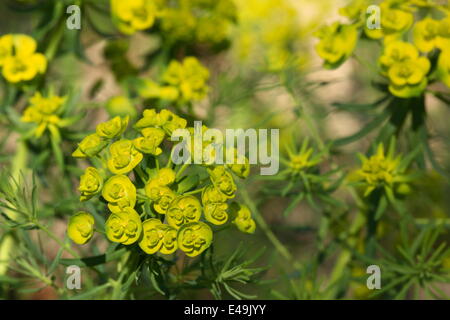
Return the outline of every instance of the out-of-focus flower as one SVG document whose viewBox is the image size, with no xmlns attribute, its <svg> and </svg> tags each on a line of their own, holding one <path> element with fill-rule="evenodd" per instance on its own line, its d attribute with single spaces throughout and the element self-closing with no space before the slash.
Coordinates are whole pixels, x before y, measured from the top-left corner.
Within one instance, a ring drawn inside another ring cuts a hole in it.
<svg viewBox="0 0 450 320">
<path fill-rule="evenodd" d="M 113 97 L 112 98 L 108 100 L 105 106 L 106 109 L 110 116 L 114 117 L 117 116 L 124 117 L 128 116 L 131 118 L 136 118 L 137 114 L 136 108 L 133 105 L 129 98 L 125 96 L 121 95 Z"/>
<path fill-rule="evenodd" d="M 150 28 L 154 24 L 157 8 L 154 0 L 129 0 L 125 1 L 121 0 L 111 0 L 111 11 L 113 20 L 121 32 L 125 34 L 132 34 L 140 30 L 144 30 Z"/>
<path fill-rule="evenodd" d="M 414 43 L 421 52 L 428 52 L 432 50 L 438 46 L 440 37 L 440 25 L 439 21 L 431 18 L 426 18 L 418 22 L 414 25 L 413 29 L 414 39 Z"/>
<path fill-rule="evenodd" d="M 398 97 L 405 98 L 420 96 L 425 89 L 428 83 L 427 74 L 431 67 L 429 60 L 425 57 L 419 57 L 418 59 L 395 64 L 389 69 L 388 74 L 390 81 L 389 89 L 392 94 Z"/>
<path fill-rule="evenodd" d="M 24 110 L 21 121 L 29 123 L 34 123 L 37 125 L 33 133 L 36 138 L 40 138 L 47 129 L 54 130 L 58 130 L 57 128 L 66 126 L 70 124 L 70 121 L 64 120 L 59 117 L 61 110 L 66 98 L 53 95 L 46 97 L 44 97 L 37 91 L 31 99 L 30 97 L 30 105 Z"/>
<path fill-rule="evenodd" d="M 90 213 L 84 212 L 79 212 L 70 217 L 67 232 L 70 239 L 77 244 L 84 244 L 89 241 L 92 237 L 94 232 L 94 224 L 95 222 L 93 217 Z"/>
<path fill-rule="evenodd" d="M 112 144 L 109 149 L 110 157 L 108 161 L 108 168 L 112 173 L 117 174 L 125 174 L 131 171 L 135 167 L 139 164 L 143 157 L 142 153 L 137 150 L 134 146 L 131 140 L 122 139 L 117 141 Z"/>
<path fill-rule="evenodd" d="M 124 175 L 117 175 L 108 179 L 104 185 L 102 192 L 102 195 L 105 200 L 108 201 L 108 208 L 113 212 L 119 212 L 124 210 L 124 208 L 129 207 L 133 208 L 135 206 L 137 197 L 136 192 L 136 188 L 129 178 Z"/>
<path fill-rule="evenodd" d="M 382 54 L 379 59 L 379 63 L 382 75 L 387 75 L 389 70 L 393 65 L 413 60 L 415 60 L 419 57 L 419 53 L 416 47 L 410 43 L 399 41 L 395 41 L 386 45 Z"/>
<path fill-rule="evenodd" d="M 142 250 L 148 254 L 153 254 L 159 251 L 164 254 L 170 254 L 174 252 L 178 248 L 177 241 L 177 230 L 172 227 L 162 223 L 159 219 L 146 219 L 142 224 L 143 231 L 143 235 L 139 243 Z"/>
<path fill-rule="evenodd" d="M 226 166 L 235 174 L 239 177 L 243 179 L 247 178 L 250 172 L 250 166 L 249 161 L 247 157 L 243 156 L 244 163 L 238 163 L 238 150 L 236 149 L 232 149 L 231 151 L 233 155 L 234 160 L 232 164 L 227 164 Z"/>
<path fill-rule="evenodd" d="M 252 218 L 250 210 L 247 206 L 234 202 L 230 206 L 230 214 L 233 218 L 233 222 L 240 231 L 246 233 L 254 233 L 256 227 L 256 223 Z"/>
<path fill-rule="evenodd" d="M 176 88 L 179 94 L 178 97 L 181 103 L 196 101 L 203 99 L 206 95 L 209 89 L 207 82 L 209 78 L 209 71 L 194 57 L 187 57 L 181 62 L 175 60 L 171 61 L 167 69 L 162 76 L 163 82 L 174 88 Z"/>
<path fill-rule="evenodd" d="M 196 222 L 188 223 L 184 225 L 179 229 L 177 238 L 178 242 L 178 246 L 181 250 L 185 252 L 188 257 L 194 257 L 200 254 L 210 246 L 212 242 L 213 237 L 213 233 L 210 227 L 206 224 L 200 221 Z"/>
<path fill-rule="evenodd" d="M 202 207 L 200 201 L 196 197 L 189 195 L 181 196 L 172 201 L 167 211 L 166 215 L 168 224 L 178 229 L 184 224 L 199 221 L 202 211 Z"/>
<path fill-rule="evenodd" d="M 385 42 L 387 43 L 393 40 L 399 40 L 400 36 L 404 33 L 408 31 L 411 27 L 414 21 L 414 16 L 410 9 L 406 6 L 401 6 L 395 3 L 395 1 L 386 1 L 380 4 L 381 18 L 380 24 L 382 28 L 378 29 L 373 29 L 365 28 L 365 32 L 368 37 L 374 39 L 380 39 L 384 37 Z"/>
<path fill-rule="evenodd" d="M 346 25 L 336 22 L 331 25 L 322 27 L 315 35 L 321 40 L 316 46 L 316 50 L 318 54 L 324 61 L 324 67 L 328 69 L 334 69 L 338 67 L 346 61 L 350 57 L 353 52 L 357 42 L 358 34 L 357 27 L 354 25 Z"/>
<path fill-rule="evenodd" d="M 103 186 L 103 179 L 95 167 L 87 167 L 85 172 L 80 178 L 80 184 L 78 190 L 81 192 L 80 201 L 85 201 L 91 198 L 100 192 Z"/>
<path fill-rule="evenodd" d="M 100 123 L 96 128 L 96 133 L 101 137 L 108 139 L 112 139 L 117 137 L 121 135 L 125 130 L 127 126 L 129 121 L 129 117 L 122 118 L 118 116 L 117 116 L 112 119 L 103 123 Z"/>
<path fill-rule="evenodd" d="M 450 88 L 450 44 L 448 47 L 444 48 L 439 57 L 438 61 L 437 72 L 438 76 L 443 83 L 448 87 Z"/>
<path fill-rule="evenodd" d="M 37 45 L 35 40 L 30 36 L 22 34 L 6 34 L 0 38 L 0 67 L 2 67 L 2 72 L 3 76 L 8 82 L 15 83 L 32 80 L 36 76 L 45 72 L 47 67 L 47 61 L 44 55 L 36 52 Z"/>
<path fill-rule="evenodd" d="M 138 214 L 134 209 L 128 207 L 123 209 L 123 211 L 112 213 L 107 220 L 105 224 L 105 231 L 106 235 L 110 241 L 121 243 L 125 245 L 129 245 L 138 241 L 142 231 L 142 224 L 140 218 Z"/>
</svg>

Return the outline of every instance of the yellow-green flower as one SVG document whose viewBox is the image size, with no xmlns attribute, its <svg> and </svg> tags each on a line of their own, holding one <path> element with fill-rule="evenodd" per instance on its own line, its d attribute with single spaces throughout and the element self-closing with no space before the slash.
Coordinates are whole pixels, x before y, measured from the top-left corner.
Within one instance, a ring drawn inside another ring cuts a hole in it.
<svg viewBox="0 0 450 320">
<path fill-rule="evenodd" d="M 393 65 L 413 60 L 415 60 L 419 57 L 419 53 L 416 47 L 410 43 L 399 41 L 394 41 L 389 43 L 385 46 L 383 54 L 379 57 L 379 63 L 382 75 L 387 75 L 388 71 Z"/>
<path fill-rule="evenodd" d="M 142 129 L 152 127 L 162 128 L 168 136 L 171 136 L 173 131 L 177 129 L 182 129 L 186 127 L 187 121 L 168 110 L 164 108 L 159 114 L 153 109 L 146 109 L 143 113 L 143 117 L 136 123 L 135 127 L 138 129 Z"/>
<path fill-rule="evenodd" d="M 440 35 L 440 22 L 431 18 L 426 18 L 418 22 L 414 26 L 413 31 L 414 39 L 414 43 L 421 52 L 430 52 L 438 46 Z"/>
<path fill-rule="evenodd" d="M 202 207 L 200 201 L 196 197 L 189 195 L 185 196 L 180 196 L 171 202 L 166 214 L 168 224 L 178 229 L 184 224 L 199 221 L 202 211 Z"/>
<path fill-rule="evenodd" d="M 170 168 L 161 168 L 158 172 L 155 178 L 153 179 L 157 181 L 159 185 L 166 186 L 171 185 L 174 181 L 175 183 L 176 173 Z"/>
<path fill-rule="evenodd" d="M 110 241 L 115 242 L 121 243 L 125 245 L 129 245 L 139 240 L 142 230 L 142 224 L 138 213 L 133 209 L 128 207 L 123 209 L 123 211 L 112 213 L 107 220 L 105 224 L 105 232 L 107 237 Z"/>
<path fill-rule="evenodd" d="M 104 199 L 108 202 L 108 208 L 113 212 L 119 212 L 123 210 L 128 207 L 134 208 L 136 201 L 137 196 L 136 193 L 136 188 L 129 178 L 124 175 L 117 175 L 108 179 L 105 183 L 102 191 L 102 195 Z"/>
<path fill-rule="evenodd" d="M 240 231 L 246 233 L 250 234 L 255 232 L 256 227 L 256 223 L 252 218 L 250 210 L 247 206 L 233 202 L 230 206 L 230 213 L 233 218 L 233 222 Z"/>
<path fill-rule="evenodd" d="M 74 215 L 70 217 L 68 228 L 67 232 L 70 239 L 74 242 L 78 244 L 84 244 L 89 241 L 92 237 L 94 232 L 94 224 L 95 222 L 93 217 L 90 213 L 84 212 L 79 212 Z"/>
<path fill-rule="evenodd" d="M 44 73 L 47 67 L 47 60 L 43 54 L 35 52 L 37 47 L 36 41 L 28 35 L 20 34 L 8 34 L 0 37 L 0 64 L 4 78 L 9 82 L 14 83 L 31 80 L 36 77 L 38 73 Z"/>
<path fill-rule="evenodd" d="M 148 254 L 153 254 L 159 251 L 164 254 L 170 254 L 177 250 L 177 230 L 172 227 L 162 223 L 159 219 L 146 219 L 142 224 L 143 231 L 143 235 L 139 243 L 142 250 Z"/>
<path fill-rule="evenodd" d="M 214 186 L 228 198 L 234 198 L 236 189 L 236 186 L 233 178 L 231 174 L 226 170 L 224 166 L 216 166 L 212 169 L 207 169 L 211 180 Z"/>
<path fill-rule="evenodd" d="M 428 83 L 427 74 L 430 69 L 430 61 L 425 57 L 419 57 L 418 59 L 395 64 L 389 69 L 388 74 L 390 81 L 389 90 L 394 95 L 401 98 L 406 98 L 420 96 L 425 89 Z"/>
<path fill-rule="evenodd" d="M 129 117 L 127 116 L 123 119 L 118 116 L 117 116 L 112 119 L 103 123 L 100 123 L 96 128 L 96 133 L 101 137 L 108 139 L 112 139 L 117 137 L 121 135 L 125 130 L 127 126 L 129 121 Z"/>
<path fill-rule="evenodd" d="M 200 254 L 210 246 L 212 242 L 213 237 L 213 233 L 210 227 L 205 223 L 198 221 L 199 222 L 194 222 L 183 225 L 178 231 L 178 235 L 177 237 L 178 243 L 178 247 L 190 257 L 194 257 Z"/>
<path fill-rule="evenodd" d="M 103 179 L 95 167 L 88 167 L 85 171 L 85 173 L 81 176 L 80 180 L 80 184 L 78 190 L 81 192 L 80 201 L 85 201 L 91 198 L 100 192 L 102 188 L 103 184 Z"/>
<path fill-rule="evenodd" d="M 344 25 L 337 22 L 331 25 L 323 27 L 316 35 L 319 37 L 320 41 L 315 47 L 318 54 L 324 61 L 324 67 L 328 69 L 334 69 L 338 67 L 348 59 L 353 52 L 357 42 L 358 32 L 355 25 Z"/>
<path fill-rule="evenodd" d="M 149 199 L 153 201 L 153 207 L 158 213 L 162 214 L 166 214 L 169 207 L 172 202 L 176 197 L 176 195 L 169 187 L 160 184 L 158 180 L 154 179 L 155 180 L 151 180 L 146 184 L 145 189 L 146 194 L 149 198 Z"/>
<path fill-rule="evenodd" d="M 177 89 L 182 103 L 200 100 L 205 97 L 209 89 L 207 82 L 209 78 L 209 71 L 194 57 L 186 57 L 181 63 L 175 60 L 171 61 L 167 69 L 163 75 L 163 81 L 169 85 Z"/>
<path fill-rule="evenodd" d="M 404 7 L 396 6 L 392 0 L 391 2 L 384 2 L 380 4 L 381 18 L 380 24 L 382 28 L 378 29 L 373 29 L 365 28 L 365 32 L 368 37 L 374 39 L 380 39 L 385 37 L 385 42 L 389 42 L 395 39 L 398 40 L 399 36 L 409 30 L 413 24 L 414 20 L 414 15 Z"/>
<path fill-rule="evenodd" d="M 150 28 L 154 24 L 155 16 L 157 12 L 155 1 L 151 0 L 129 0 L 125 1 L 121 0 L 111 0 L 111 9 L 113 20 L 121 32 L 125 34 L 131 34 L 139 30 L 144 30 Z"/>
<path fill-rule="evenodd" d="M 132 140 L 122 139 L 115 142 L 110 146 L 109 151 L 110 155 L 109 159 L 107 163 L 108 168 L 112 173 L 117 174 L 126 174 L 132 170 L 140 163 L 143 158 L 143 154 L 137 150 L 134 146 Z"/>
<path fill-rule="evenodd" d="M 128 116 L 131 118 L 136 118 L 137 114 L 136 108 L 134 106 L 128 97 L 121 95 L 117 96 L 115 96 L 109 99 L 106 104 L 105 107 L 110 116 L 119 116 L 124 117 Z"/>
<path fill-rule="evenodd" d="M 72 156 L 80 158 L 85 157 L 93 157 L 95 156 L 107 146 L 108 142 L 103 138 L 98 135 L 99 134 L 94 133 L 85 137 L 78 145 L 78 147 L 72 154 Z"/>
<path fill-rule="evenodd" d="M 440 79 L 446 86 L 450 88 L 450 45 L 442 51 L 439 56 L 437 70 L 437 74 Z"/>
<path fill-rule="evenodd" d="M 60 97 L 52 94 L 47 97 L 43 97 L 39 92 L 36 92 L 30 100 L 30 105 L 25 109 L 21 119 L 21 121 L 29 123 L 33 123 L 37 124 L 34 134 L 37 138 L 41 137 L 45 130 L 59 127 L 63 127 L 67 125 L 67 121 L 61 119 L 58 115 L 61 111 L 61 108 L 65 101 L 65 97 Z"/>
<path fill-rule="evenodd" d="M 448 10 L 447 15 L 447 17 L 439 21 L 439 37 L 437 40 L 437 46 L 438 48 L 443 49 L 450 47 L 450 10 Z"/>
<path fill-rule="evenodd" d="M 377 149 L 377 153 L 368 158 L 363 155 L 359 155 L 363 166 L 356 172 L 360 180 L 366 185 L 366 189 L 364 195 L 368 196 L 371 192 L 377 188 L 386 186 L 391 187 L 396 182 L 400 180 L 399 164 L 400 160 L 399 158 L 393 158 L 393 155 L 385 155 L 383 144 L 380 144 Z"/>
<path fill-rule="evenodd" d="M 151 80 L 147 79 L 143 79 L 139 81 L 137 90 L 140 97 L 147 99 L 158 99 L 170 101 L 174 101 L 178 99 L 179 93 L 177 89 L 171 86 L 161 85 Z"/>
<path fill-rule="evenodd" d="M 247 178 L 250 172 L 250 166 L 248 158 L 244 156 L 244 163 L 238 163 L 238 150 L 234 148 L 231 152 L 233 152 L 233 156 L 234 160 L 232 164 L 227 164 L 226 166 L 235 174 L 239 177 L 245 179 L 243 178 Z"/>
<path fill-rule="evenodd" d="M 226 202 L 228 198 L 212 185 L 209 185 L 203 190 L 202 195 L 202 203 L 204 207 L 204 212 L 206 220 L 216 225 L 220 225 L 225 223 L 228 219 L 228 215 L 227 212 L 228 206 Z"/>
<path fill-rule="evenodd" d="M 358 22 L 364 20 L 366 11 L 369 5 L 368 1 L 366 0 L 353 0 L 350 4 L 346 6 L 339 9 L 339 13 L 343 16 L 347 17 L 348 18 L 352 21 L 356 21 Z"/>
<path fill-rule="evenodd" d="M 158 146 L 163 142 L 165 136 L 165 132 L 159 128 L 145 128 L 141 130 L 143 137 L 139 137 L 133 140 L 133 143 L 136 149 L 144 153 L 151 154 L 157 156 L 162 153 L 162 149 Z"/>
</svg>

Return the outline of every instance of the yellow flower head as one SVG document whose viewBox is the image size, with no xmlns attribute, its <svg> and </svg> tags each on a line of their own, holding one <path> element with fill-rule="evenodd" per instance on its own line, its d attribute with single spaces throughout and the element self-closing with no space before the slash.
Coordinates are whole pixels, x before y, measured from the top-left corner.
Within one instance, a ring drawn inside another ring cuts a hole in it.
<svg viewBox="0 0 450 320">
<path fill-rule="evenodd" d="M 377 149 L 377 153 L 368 158 L 363 155 L 360 155 L 362 166 L 357 172 L 358 178 L 366 184 L 365 196 L 369 195 L 374 190 L 379 187 L 387 186 L 391 186 L 398 180 L 400 173 L 398 168 L 399 164 L 399 158 L 393 159 L 391 155 L 385 156 L 384 148 L 382 144 L 380 144 Z"/>
<path fill-rule="evenodd" d="M 2 73 L 5 79 L 10 82 L 13 83 L 32 80 L 38 73 L 44 73 L 47 67 L 47 61 L 44 55 L 35 52 L 37 45 L 35 40 L 28 35 L 20 34 L 8 34 L 0 37 L 0 66 L 3 68 Z"/>
<path fill-rule="evenodd" d="M 101 191 L 103 184 L 103 179 L 95 167 L 88 167 L 85 171 L 85 173 L 81 176 L 80 180 L 80 184 L 78 190 L 81 192 L 80 201 L 85 201 L 91 198 L 96 194 L 97 194 Z"/>
<path fill-rule="evenodd" d="M 139 137 L 133 140 L 133 143 L 136 149 L 142 152 L 147 154 L 151 154 L 157 156 L 162 153 L 162 149 L 158 146 L 163 142 L 165 136 L 165 132 L 159 128 L 144 128 L 141 132 L 144 137 Z"/>
<path fill-rule="evenodd" d="M 401 98 L 406 98 L 420 96 L 428 84 L 427 74 L 431 67 L 429 60 L 425 57 L 419 57 L 418 59 L 396 64 L 391 67 L 388 72 L 388 76 L 390 80 L 389 90 L 394 95 Z"/>
<path fill-rule="evenodd" d="M 129 117 L 127 116 L 123 119 L 118 116 L 117 116 L 112 119 L 103 123 L 99 124 L 96 128 L 96 132 L 99 136 L 107 139 L 111 139 L 115 138 L 119 136 L 124 132 L 127 127 L 129 121 Z"/>
<path fill-rule="evenodd" d="M 440 37 L 440 22 L 431 18 L 425 18 L 424 20 L 417 22 L 414 26 L 413 31 L 414 39 L 414 43 L 420 51 L 426 53 L 432 50 L 437 47 L 439 42 Z"/>
<path fill-rule="evenodd" d="M 138 129 L 142 129 L 150 127 L 155 127 L 160 128 L 164 130 L 168 136 L 171 136 L 173 131 L 177 129 L 181 129 L 185 128 L 187 124 L 186 120 L 176 115 L 167 109 L 163 109 L 159 114 L 153 109 L 146 109 L 143 113 L 143 117 L 136 123 L 135 127 Z"/>
<path fill-rule="evenodd" d="M 166 215 L 168 224 L 178 229 L 184 224 L 199 221 L 202 211 L 202 207 L 200 201 L 196 197 L 189 195 L 185 196 L 180 196 L 171 202 Z"/>
<path fill-rule="evenodd" d="M 89 213 L 85 212 L 78 212 L 70 218 L 67 232 L 70 239 L 74 242 L 78 244 L 84 244 L 89 241 L 92 237 L 94 232 L 94 220 L 93 216 Z"/>
<path fill-rule="evenodd" d="M 338 67 L 348 59 L 353 52 L 357 42 L 358 34 L 356 26 L 352 25 L 343 25 L 337 22 L 329 26 L 323 27 L 317 34 L 320 40 L 320 41 L 316 46 L 316 50 L 318 54 L 324 61 L 324 67 L 328 69 L 334 69 Z"/>
<path fill-rule="evenodd" d="M 51 124 L 57 127 L 61 127 L 64 126 L 64 122 L 60 119 L 58 115 L 61 111 L 61 107 L 65 101 L 65 97 L 61 97 L 53 95 L 47 97 L 43 97 L 39 92 L 36 92 L 32 98 L 30 98 L 30 105 L 25 109 L 21 119 L 21 121 L 30 123 L 34 123 L 38 125 L 34 133 L 37 138 L 39 138 Z"/>
<path fill-rule="evenodd" d="M 157 179 L 152 179 L 146 184 L 145 189 L 146 194 L 149 198 L 149 199 L 153 201 L 153 206 L 156 211 L 161 214 L 165 214 L 173 200 L 176 198 L 176 194 L 168 187 L 164 185 L 161 185 Z"/>
<path fill-rule="evenodd" d="M 78 145 L 78 147 L 72 154 L 72 156 L 81 158 L 84 157 L 93 157 L 95 156 L 107 146 L 108 142 L 97 134 L 95 133 L 85 137 Z"/>
<path fill-rule="evenodd" d="M 181 102 L 197 101 L 204 98 L 209 89 L 207 82 L 209 78 L 209 72 L 195 57 L 187 57 L 181 62 L 174 60 L 169 64 L 168 68 L 163 75 L 163 81 L 178 90 Z"/>
<path fill-rule="evenodd" d="M 102 192 L 102 195 L 105 200 L 108 201 L 108 208 L 113 212 L 119 212 L 123 210 L 127 207 L 133 208 L 135 206 L 137 197 L 136 192 L 136 188 L 129 178 L 124 175 L 117 175 L 108 179 L 104 185 Z"/>
<path fill-rule="evenodd" d="M 247 206 L 233 202 L 230 206 L 230 214 L 231 214 L 233 218 L 233 222 L 240 231 L 246 233 L 254 233 L 254 232 L 256 228 L 256 224 L 254 220 L 252 219 L 250 210 Z"/>
<path fill-rule="evenodd" d="M 235 174 L 239 177 L 245 179 L 243 178 L 247 178 L 250 172 L 250 166 L 249 161 L 247 157 L 244 157 L 244 163 L 238 163 L 238 150 L 234 148 L 230 151 L 234 153 L 233 154 L 234 160 L 232 164 L 227 164 L 226 166 Z"/>
<path fill-rule="evenodd" d="M 419 57 L 419 53 L 417 49 L 411 44 L 406 42 L 398 41 L 394 41 L 389 43 L 385 46 L 383 54 L 379 57 L 379 63 L 382 75 L 386 75 L 389 70 L 393 65 L 413 60 L 415 60 Z"/>
<path fill-rule="evenodd" d="M 184 225 L 179 229 L 177 238 L 178 242 L 178 246 L 181 250 L 185 252 L 188 257 L 194 257 L 200 254 L 210 246 L 212 242 L 213 237 L 213 233 L 210 227 L 205 223 L 199 221 L 190 223 Z"/>
<path fill-rule="evenodd" d="M 164 254 L 170 254 L 174 252 L 178 248 L 177 241 L 177 230 L 172 227 L 162 223 L 159 219 L 149 219 L 142 222 L 143 234 L 139 244 L 142 250 L 148 254 L 153 254 L 159 251 Z"/>
<path fill-rule="evenodd" d="M 236 189 L 236 186 L 233 178 L 231 174 L 226 170 L 224 166 L 216 166 L 212 169 L 207 169 L 211 180 L 214 186 L 228 198 L 234 198 Z"/>
<path fill-rule="evenodd" d="M 154 0 L 129 0 L 125 1 L 121 0 L 111 0 L 111 8 L 113 19 L 120 31 L 125 34 L 131 34 L 139 30 L 144 30 L 150 28 L 154 23 L 156 13 L 157 9 Z"/>
<path fill-rule="evenodd" d="M 227 197 L 218 190 L 213 186 L 209 185 L 203 190 L 202 195 L 202 201 L 204 208 L 204 212 L 206 220 L 216 225 L 220 225 L 225 223 L 228 219 L 228 215 L 226 211 L 228 209 L 228 205 L 226 203 Z"/>
<path fill-rule="evenodd" d="M 402 34 L 409 30 L 413 24 L 414 20 L 414 16 L 406 7 L 396 6 L 392 0 L 391 2 L 387 2 L 381 3 L 380 7 L 381 15 L 381 22 L 380 20 L 381 28 L 379 29 L 373 29 L 365 28 L 365 32 L 368 37 L 374 39 L 379 39 L 385 37 L 385 41 L 389 42 L 391 38 L 396 39 Z"/>
<path fill-rule="evenodd" d="M 109 149 L 110 157 L 107 164 L 110 171 L 115 174 L 125 174 L 129 172 L 140 163 L 143 158 L 143 154 L 138 151 L 134 146 L 131 140 L 122 139 L 117 141 L 112 144 Z"/>
<path fill-rule="evenodd" d="M 348 18 L 353 21 L 355 20 L 358 21 L 363 20 L 365 17 L 365 13 L 369 5 L 367 0 L 353 0 L 350 4 L 346 6 L 339 9 L 339 13 L 343 16 Z"/>
<path fill-rule="evenodd" d="M 110 215 L 105 224 L 105 229 L 106 235 L 110 241 L 115 242 L 121 243 L 125 245 L 129 245 L 139 240 L 142 230 L 142 224 L 139 216 L 137 212 L 133 209 L 128 207 L 123 209 L 123 211 L 117 212 Z"/>
</svg>

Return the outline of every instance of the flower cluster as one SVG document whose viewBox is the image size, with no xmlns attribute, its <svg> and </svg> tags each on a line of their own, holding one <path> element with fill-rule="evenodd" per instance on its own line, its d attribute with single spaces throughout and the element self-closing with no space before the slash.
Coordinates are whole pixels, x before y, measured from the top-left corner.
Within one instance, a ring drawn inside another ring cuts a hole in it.
<svg viewBox="0 0 450 320">
<path fill-rule="evenodd" d="M 392 188 L 394 184 L 403 181 L 403 171 L 400 165 L 400 157 L 395 158 L 391 151 L 386 156 L 384 149 L 383 144 L 380 144 L 377 149 L 376 153 L 368 158 L 361 154 L 359 156 L 362 163 L 361 168 L 356 173 L 358 181 L 362 182 L 366 188 L 364 194 L 366 197 L 376 189 L 386 187 Z"/>
<path fill-rule="evenodd" d="M 73 119 L 66 118 L 62 120 L 61 116 L 64 110 L 64 104 L 66 100 L 66 97 L 61 97 L 50 93 L 47 97 L 42 96 L 42 93 L 36 92 L 29 100 L 30 104 L 24 111 L 21 120 L 22 122 L 33 123 L 35 126 L 32 131 L 32 137 L 40 138 L 47 129 L 54 134 L 61 128 L 65 127 L 73 123 Z"/>
<path fill-rule="evenodd" d="M 21 34 L 7 34 L 0 37 L 0 66 L 2 69 L 2 75 L 9 83 L 17 83 L 31 80 L 39 74 L 44 73 L 47 67 L 47 61 L 44 55 L 36 52 L 37 44 L 33 38 L 27 35 Z"/>
<path fill-rule="evenodd" d="M 450 40 L 450 14 L 447 7 L 431 3 L 427 1 L 410 1 L 384 0 L 379 7 L 381 14 L 377 25 L 368 26 L 375 17 L 367 17 L 366 12 L 371 3 L 365 0 L 353 0 L 347 7 L 341 8 L 340 13 L 350 20 L 349 24 L 335 23 L 331 26 L 325 27 L 316 35 L 321 39 L 316 48 L 319 56 L 324 59 L 324 67 L 329 68 L 335 68 L 341 65 L 354 51 L 358 36 L 363 34 L 370 39 L 381 41 L 383 46 L 382 53 L 378 59 L 379 73 L 389 81 L 388 87 L 391 94 L 400 98 L 410 98 L 422 95 L 429 83 L 437 78 L 450 87 L 450 70 L 449 66 Z M 430 60 L 438 56 L 438 62 L 436 68 L 432 67 Z M 425 11 L 427 15 L 414 15 L 420 11 Z M 412 42 L 405 42 L 407 38 L 412 38 Z"/>
<path fill-rule="evenodd" d="M 119 0 L 111 0 L 111 12 L 113 21 L 121 32 L 125 34 L 132 34 L 137 31 L 150 28 L 154 23 L 157 12 L 155 1 L 151 0 L 131 0 L 127 1 Z"/>
<path fill-rule="evenodd" d="M 159 84 L 150 80 L 143 80 L 139 88 L 139 93 L 143 98 L 150 99 L 159 99 L 174 102 L 180 105 L 200 100 L 205 97 L 209 89 L 207 82 L 209 78 L 209 71 L 194 57 L 185 57 L 182 62 L 175 60 L 171 61 L 169 65 L 163 74 L 161 84 Z"/>
<path fill-rule="evenodd" d="M 163 34 L 167 36 L 172 41 L 178 41 L 199 43 L 218 44 L 228 39 L 231 33 L 232 26 L 236 18 L 236 8 L 233 0 L 194 0 L 186 1 L 182 0 L 172 1 L 164 0 L 161 6 L 161 26 Z"/>
<path fill-rule="evenodd" d="M 249 64 L 255 64 L 263 66 L 273 73 L 282 70 L 288 66 L 299 62 L 306 57 L 300 47 L 301 39 L 301 27 L 299 23 L 299 18 L 297 10 L 292 1 L 286 0 L 243 0 L 235 2 L 238 8 L 238 25 L 235 33 L 234 48 L 238 59 Z"/>
<path fill-rule="evenodd" d="M 80 201 L 98 201 L 100 196 L 107 204 L 110 214 L 105 223 L 105 234 L 110 241 L 127 245 L 138 243 L 140 248 L 149 255 L 158 252 L 169 255 L 179 249 L 191 257 L 197 256 L 209 247 L 213 239 L 213 227 L 231 223 L 244 233 L 253 233 L 256 226 L 249 209 L 244 205 L 234 202 L 228 204 L 229 200 L 235 198 L 237 189 L 234 176 L 245 179 L 249 173 L 248 159 L 242 164 L 216 165 L 212 164 L 192 165 L 185 164 L 175 165 L 170 157 L 165 167 L 160 166 L 164 155 L 172 155 L 176 144 L 168 151 L 164 144 L 170 145 L 170 137 L 174 130 L 187 127 L 187 121 L 168 110 L 164 109 L 158 112 L 154 109 L 147 109 L 133 127 L 140 133 L 126 132 L 129 117 L 123 118 L 118 116 L 97 126 L 95 133 L 89 135 L 80 142 L 72 156 L 83 158 L 94 158 L 96 166 L 87 167 L 80 180 L 79 190 L 81 194 Z M 73 241 L 81 244 L 87 242 L 93 234 L 93 216 L 84 212 L 74 215 L 69 223 L 68 234 Z M 200 180 L 200 173 L 196 170 L 207 176 Z M 189 167 L 193 172 L 184 174 Z"/>
<path fill-rule="evenodd" d="M 163 0 L 133 0 L 129 1 L 115 0 L 111 0 L 111 11 L 112 19 L 119 31 L 125 34 L 132 34 L 137 31 L 149 29 L 154 25 L 157 20 L 161 29 L 161 34 L 172 42 L 179 41 L 218 44 L 228 39 L 231 31 L 231 27 L 236 17 L 236 9 L 232 0 L 192 0 L 188 1 L 180 0 L 175 1 Z"/>
</svg>

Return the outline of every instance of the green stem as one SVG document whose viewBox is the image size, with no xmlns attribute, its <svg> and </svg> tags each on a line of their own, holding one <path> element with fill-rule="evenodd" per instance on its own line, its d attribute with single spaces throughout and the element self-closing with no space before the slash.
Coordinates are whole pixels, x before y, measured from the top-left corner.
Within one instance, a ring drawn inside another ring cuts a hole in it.
<svg viewBox="0 0 450 320">
<path fill-rule="evenodd" d="M 245 187 L 241 187 L 241 195 L 244 201 L 247 205 L 253 214 L 257 223 L 262 230 L 265 234 L 268 239 L 272 244 L 281 256 L 283 257 L 297 269 L 300 269 L 300 264 L 294 260 L 293 256 L 291 255 L 289 251 L 278 239 L 265 221 L 261 214 L 256 207 L 255 203 L 251 199 Z"/>
<path fill-rule="evenodd" d="M 37 222 L 35 222 L 35 225 L 41 230 L 45 233 L 52 239 L 56 242 L 64 249 L 69 253 L 75 258 L 79 259 L 81 257 L 66 243 L 65 243 L 60 239 L 46 227 L 45 226 L 40 224 Z"/>
</svg>

